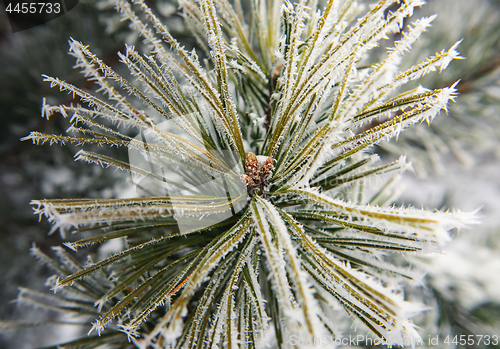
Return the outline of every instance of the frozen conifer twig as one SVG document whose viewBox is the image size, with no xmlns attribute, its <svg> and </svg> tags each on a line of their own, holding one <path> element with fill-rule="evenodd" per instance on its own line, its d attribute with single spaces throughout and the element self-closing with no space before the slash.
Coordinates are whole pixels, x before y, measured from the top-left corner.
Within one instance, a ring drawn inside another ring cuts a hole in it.
<svg viewBox="0 0 500 349">
<path fill-rule="evenodd" d="M 43 117 L 59 112 L 70 121 L 71 136 L 32 133 L 23 139 L 38 143 L 83 145 L 75 159 L 130 172 L 142 198 L 34 200 L 35 212 L 52 222 L 54 231 L 89 234 L 81 240 L 64 243 L 70 250 L 123 238 L 123 248 L 99 261 L 80 266 L 66 250 L 56 250 L 63 264 L 52 286 L 60 293 L 73 289 L 87 297 L 96 313 L 91 327 L 104 337 L 121 330 L 121 339 L 141 348 L 255 347 L 269 344 L 287 348 L 290 334 L 299 334 L 302 342 L 322 346 L 316 339 L 332 333 L 322 310 L 331 305 L 321 294 L 328 294 L 388 345 L 412 345 L 420 338 L 410 318 L 422 309 L 405 300 L 401 288 L 402 277 L 411 279 L 416 273 L 403 271 L 382 258 L 387 253 L 424 253 L 438 250 L 449 239 L 448 230 L 476 223 L 472 214 L 457 212 L 432 212 L 410 208 L 379 207 L 360 197 L 358 202 L 332 197 L 370 184 L 375 179 L 409 168 L 404 158 L 375 168 L 369 163 L 377 158 L 366 151 L 424 121 L 430 123 L 455 98 L 455 85 L 435 90 L 419 89 L 394 93 L 408 82 L 445 67 L 458 56 L 456 44 L 408 70 L 398 71 L 404 54 L 432 22 L 432 17 L 415 21 L 389 51 L 385 60 L 363 68 L 362 59 L 384 38 L 405 29 L 401 25 L 423 1 L 380 0 L 363 14 L 355 1 L 328 1 L 324 10 L 306 2 L 252 0 L 249 16 L 243 16 L 240 1 L 217 0 L 181 1 L 185 19 L 209 55 L 203 65 L 196 50 L 188 52 L 142 0 L 116 0 L 117 9 L 151 48 L 150 55 L 141 55 L 131 46 L 120 57 L 131 77 L 121 76 L 82 44 L 71 39 L 70 52 L 84 76 L 98 86 L 95 95 L 56 78 L 44 77 L 48 83 L 79 98 L 78 106 L 50 106 L 44 103 Z M 129 162 L 98 153 L 95 146 L 128 147 Z M 133 139 L 121 126 L 135 127 L 139 135 Z M 375 120 L 381 123 L 366 130 L 362 127 Z M 396 2 L 401 5 L 392 12 L 387 9 Z M 264 342 L 274 334 L 274 343 Z"/>
</svg>

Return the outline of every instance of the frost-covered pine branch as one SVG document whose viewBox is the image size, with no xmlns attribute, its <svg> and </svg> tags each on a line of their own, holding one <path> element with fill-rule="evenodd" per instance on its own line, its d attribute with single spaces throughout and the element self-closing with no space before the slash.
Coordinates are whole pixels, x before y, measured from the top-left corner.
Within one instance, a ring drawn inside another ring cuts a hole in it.
<svg viewBox="0 0 500 349">
<path fill-rule="evenodd" d="M 82 147 L 74 159 L 129 172 L 140 196 L 134 198 L 34 200 L 35 212 L 53 224 L 53 231 L 87 236 L 64 244 L 73 251 L 102 242 L 122 241 L 120 251 L 82 266 L 65 249 L 57 248 L 60 264 L 34 250 L 35 254 L 59 272 L 51 284 L 57 295 L 75 294 L 86 301 L 75 310 L 81 314 L 93 301 L 91 334 L 92 346 L 128 341 L 139 348 L 258 347 L 294 347 L 289 336 L 298 335 L 303 347 L 323 345 L 317 338 L 338 335 L 324 315 L 337 303 L 387 345 L 413 345 L 421 338 L 410 319 L 423 309 L 403 298 L 403 279 L 414 279 L 416 272 L 392 264 L 387 253 L 422 254 L 437 251 L 449 240 L 449 230 L 475 223 L 474 215 L 457 211 L 433 212 L 412 208 L 383 205 L 385 193 L 374 183 L 409 168 L 404 157 L 393 163 L 371 166 L 378 158 L 370 152 L 374 145 L 395 138 L 423 121 L 430 123 L 457 95 L 454 83 L 435 90 L 419 88 L 399 92 L 408 82 L 448 66 L 458 55 L 456 43 L 406 70 L 399 67 L 405 53 L 430 24 L 432 17 L 419 20 L 404 28 L 403 24 L 424 1 L 381 0 L 366 9 L 354 1 L 328 1 L 322 9 L 316 3 L 254 0 L 247 4 L 222 0 L 181 1 L 182 14 L 203 50 L 187 50 L 142 0 L 116 0 L 117 10 L 152 50 L 143 56 L 131 45 L 119 57 L 130 76 L 123 75 L 93 54 L 88 46 L 70 39 L 70 53 L 76 60 L 75 68 L 98 87 L 93 93 L 52 76 L 43 79 L 78 102 L 70 105 L 43 105 L 42 114 L 48 118 L 56 111 L 69 120 L 68 136 L 33 132 L 24 138 L 34 143 L 71 144 Z M 365 57 L 384 39 L 395 33 L 403 33 L 382 61 L 367 66 Z M 101 146 L 124 148 L 130 160 L 99 153 Z M 355 201 L 340 196 L 353 190 L 359 194 Z M 372 197 L 362 196 L 365 187 Z"/>
</svg>

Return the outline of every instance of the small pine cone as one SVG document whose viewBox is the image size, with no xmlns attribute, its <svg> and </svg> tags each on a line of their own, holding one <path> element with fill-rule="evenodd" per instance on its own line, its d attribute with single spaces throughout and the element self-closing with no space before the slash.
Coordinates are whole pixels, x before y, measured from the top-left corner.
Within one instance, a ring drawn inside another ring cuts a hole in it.
<svg viewBox="0 0 500 349">
<path fill-rule="evenodd" d="M 249 152 L 246 157 L 246 174 L 252 178 L 254 180 L 260 181 L 260 177 L 259 173 L 260 171 L 259 167 L 258 160 L 255 154 L 251 152 Z"/>
<path fill-rule="evenodd" d="M 253 186 L 255 185 L 254 180 L 253 182 L 252 178 L 245 174 L 241 174 L 243 175 L 240 175 L 240 180 L 247 186 L 245 187 Z"/>
<path fill-rule="evenodd" d="M 270 175 L 274 167 L 274 160 L 272 157 L 268 157 L 262 165 L 260 169 L 260 174 L 261 180 L 266 180 Z"/>
</svg>

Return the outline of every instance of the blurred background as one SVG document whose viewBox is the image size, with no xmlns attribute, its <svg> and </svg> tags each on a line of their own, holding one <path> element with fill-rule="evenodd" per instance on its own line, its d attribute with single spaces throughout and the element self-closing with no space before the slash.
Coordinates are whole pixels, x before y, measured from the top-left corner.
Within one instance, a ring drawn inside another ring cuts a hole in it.
<svg viewBox="0 0 500 349">
<path fill-rule="evenodd" d="M 469 334 L 500 335 L 500 26 L 500 0 L 430 0 L 412 19 L 439 13 L 432 27 L 406 56 L 405 65 L 409 66 L 463 39 L 458 49 L 467 60 L 454 61 L 442 74 L 430 74 L 418 82 L 429 89 L 448 86 L 461 79 L 458 88 L 460 95 L 447 114 L 443 113 L 434 120 L 431 126 L 423 125 L 403 133 L 398 141 L 381 144 L 377 152 L 387 161 L 405 153 L 413 164 L 414 172 L 405 173 L 396 185 L 401 194 L 395 203 L 433 209 L 458 208 L 467 212 L 480 208 L 479 217 L 483 224 L 461 232 L 454 232 L 454 239 L 442 254 L 429 257 L 414 257 L 409 261 L 428 272 L 421 287 L 409 285 L 406 290 L 408 298 L 425 304 L 431 309 L 416 318 L 422 337 Z M 60 134 L 68 127 L 62 116 L 55 115 L 48 121 L 40 117 L 43 97 L 51 104 L 71 103 L 71 97 L 51 89 L 42 79 L 41 74 L 58 77 L 82 88 L 90 87 L 76 70 L 72 69 L 73 59 L 67 55 L 69 36 L 90 46 L 92 51 L 115 69 L 120 70 L 116 52 L 124 50 L 124 43 L 140 45 L 135 35 L 121 21 L 107 1 L 82 0 L 71 12 L 42 25 L 13 34 L 2 3 L 0 9 L 0 320 L 44 319 L 48 317 L 29 307 L 14 304 L 20 286 L 43 291 L 45 279 L 53 274 L 28 254 L 33 243 L 47 253 L 62 241 L 58 234 L 48 235 L 51 226 L 45 221 L 39 222 L 29 204 L 32 199 L 52 198 L 115 197 L 128 177 L 114 171 L 73 161 L 75 147 L 39 146 L 19 140 L 31 131 Z M 66 327 L 62 328 L 40 328 L 0 334 L 0 348 L 36 348 L 59 343 L 73 336 L 80 329 Z M 184 28 L 174 0 L 149 1 L 176 37 L 189 46 L 197 45 Z M 348 322 L 345 334 L 353 330 Z"/>
</svg>

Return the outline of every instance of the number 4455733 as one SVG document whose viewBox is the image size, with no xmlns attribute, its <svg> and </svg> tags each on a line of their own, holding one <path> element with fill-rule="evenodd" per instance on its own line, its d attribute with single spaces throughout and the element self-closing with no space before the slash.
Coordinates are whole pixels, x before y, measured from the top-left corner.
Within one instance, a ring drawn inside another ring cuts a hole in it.
<svg viewBox="0 0 500 349">
<path fill-rule="evenodd" d="M 444 341 L 445 344 L 450 345 L 459 345 L 463 346 L 467 345 L 470 346 L 483 344 L 484 345 L 498 345 L 499 341 L 498 335 L 457 335 L 453 336 L 447 335 Z"/>
<path fill-rule="evenodd" d="M 13 6 L 13 3 L 9 3 L 6 8 L 6 12 L 11 13 L 21 13 L 25 14 L 30 13 L 34 14 L 35 13 L 61 13 L 61 4 L 57 2 L 51 3 L 46 3 L 40 2 L 36 3 L 32 2 L 30 3 L 18 3 Z"/>
</svg>

